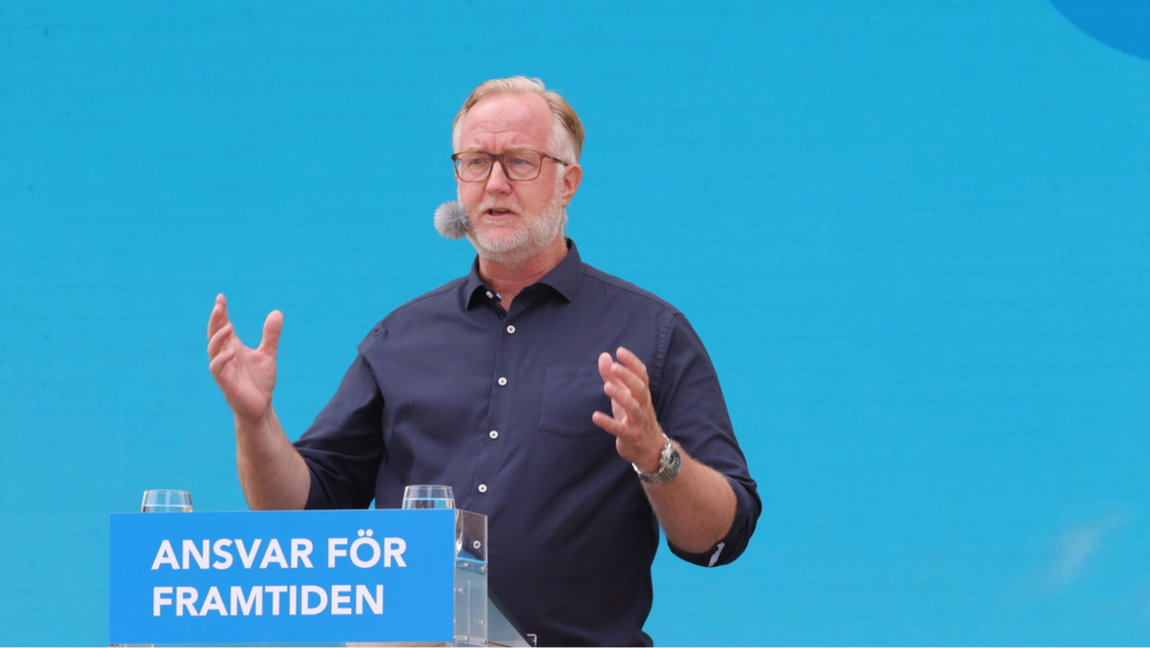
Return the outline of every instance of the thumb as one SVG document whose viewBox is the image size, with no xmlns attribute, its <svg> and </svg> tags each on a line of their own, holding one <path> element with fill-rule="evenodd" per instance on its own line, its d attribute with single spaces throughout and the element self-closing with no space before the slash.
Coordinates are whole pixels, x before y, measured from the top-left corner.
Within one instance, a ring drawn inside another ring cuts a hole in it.
<svg viewBox="0 0 1150 648">
<path fill-rule="evenodd" d="M 278 310 L 273 310 L 267 317 L 264 324 L 262 338 L 258 350 L 267 354 L 274 358 L 277 353 L 279 340 L 282 329 L 284 316 L 282 312 Z"/>
</svg>

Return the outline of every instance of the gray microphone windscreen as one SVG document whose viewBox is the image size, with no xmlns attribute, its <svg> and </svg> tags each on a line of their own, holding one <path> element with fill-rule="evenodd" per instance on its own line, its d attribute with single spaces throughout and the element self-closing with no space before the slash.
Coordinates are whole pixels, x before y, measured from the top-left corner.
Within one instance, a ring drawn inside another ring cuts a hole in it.
<svg viewBox="0 0 1150 648">
<path fill-rule="evenodd" d="M 434 219 L 435 228 L 441 236 L 453 240 L 466 236 L 469 228 L 469 217 L 466 208 L 460 203 L 456 201 L 449 201 L 442 204 L 435 210 Z"/>
</svg>

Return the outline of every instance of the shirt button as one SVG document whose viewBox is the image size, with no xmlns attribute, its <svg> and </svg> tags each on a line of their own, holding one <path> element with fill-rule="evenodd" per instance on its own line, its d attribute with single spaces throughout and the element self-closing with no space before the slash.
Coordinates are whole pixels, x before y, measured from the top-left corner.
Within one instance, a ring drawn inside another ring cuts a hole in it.
<svg viewBox="0 0 1150 648">
<path fill-rule="evenodd" d="M 487 491 L 487 485 L 485 484 L 480 484 L 478 487 L 478 491 L 481 493 L 486 493 Z"/>
<path fill-rule="evenodd" d="M 486 291 L 486 296 L 490 299 L 494 298 L 494 294 L 490 291 Z"/>
<path fill-rule="evenodd" d="M 506 329 L 507 333 L 510 334 L 514 334 L 516 330 L 515 326 L 513 325 L 508 325 Z"/>
<path fill-rule="evenodd" d="M 498 438 L 499 434 L 499 432 L 495 430 L 493 430 L 489 432 L 489 437 L 494 440 Z"/>
<path fill-rule="evenodd" d="M 500 386 L 504 386 L 506 385 L 508 381 L 506 377 L 500 377 L 497 382 Z"/>
</svg>

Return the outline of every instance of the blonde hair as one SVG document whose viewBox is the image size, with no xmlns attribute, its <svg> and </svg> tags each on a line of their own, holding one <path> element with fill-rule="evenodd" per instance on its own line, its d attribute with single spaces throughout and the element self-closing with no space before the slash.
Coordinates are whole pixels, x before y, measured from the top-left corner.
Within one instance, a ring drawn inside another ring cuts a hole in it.
<svg viewBox="0 0 1150 648">
<path fill-rule="evenodd" d="M 494 79 L 484 82 L 474 89 L 457 114 L 453 123 L 453 149 L 458 150 L 459 142 L 464 118 L 471 108 L 484 99 L 502 94 L 521 93 L 536 94 L 544 98 L 551 109 L 554 119 L 554 125 L 548 144 L 552 150 L 547 153 L 571 163 L 577 163 L 581 155 L 584 138 L 584 131 L 580 120 L 574 110 L 560 94 L 552 90 L 548 90 L 540 79 L 516 76 L 503 79 Z"/>
</svg>

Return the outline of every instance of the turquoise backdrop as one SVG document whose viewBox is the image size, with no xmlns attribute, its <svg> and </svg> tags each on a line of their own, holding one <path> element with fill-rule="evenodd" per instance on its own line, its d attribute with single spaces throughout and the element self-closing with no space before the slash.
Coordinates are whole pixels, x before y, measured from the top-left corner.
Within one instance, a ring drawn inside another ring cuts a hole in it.
<svg viewBox="0 0 1150 648">
<path fill-rule="evenodd" d="M 588 2 L 101 2 L 12 0 L 0 6 L 0 588 L 0 643 L 36 645 L 107 643 L 108 513 L 133 510 L 146 487 L 189 488 L 200 511 L 242 510 L 230 414 L 207 371 L 205 329 L 214 296 L 226 291 L 242 337 L 254 343 L 269 309 L 286 312 L 276 406 L 288 430 L 298 436 L 331 395 L 363 335 L 391 308 L 466 271 L 474 251 L 435 234 L 431 212 L 452 196 L 450 121 L 469 90 L 484 79 L 519 74 L 540 77 L 574 103 L 587 128 L 583 185 L 570 210 L 572 234 L 588 262 L 660 294 L 686 312 L 710 349 L 765 506 L 758 532 L 741 561 L 715 571 L 692 567 L 661 550 L 649 633 L 664 645 L 1097 645 L 1150 643 L 1150 9 L 1145 1 L 1095 0 Z"/>
</svg>

